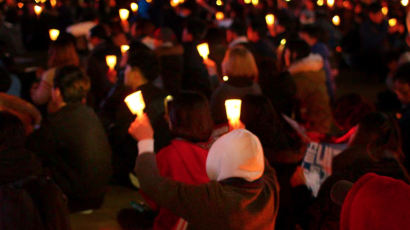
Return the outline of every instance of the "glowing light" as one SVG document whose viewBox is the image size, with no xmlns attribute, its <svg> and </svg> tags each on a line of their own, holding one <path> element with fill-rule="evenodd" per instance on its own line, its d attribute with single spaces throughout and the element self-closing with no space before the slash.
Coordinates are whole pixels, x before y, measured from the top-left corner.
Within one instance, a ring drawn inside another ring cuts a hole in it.
<svg viewBox="0 0 410 230">
<path fill-rule="evenodd" d="M 122 21 L 126 21 L 128 19 L 129 15 L 129 10 L 123 8 L 119 10 L 119 14 L 120 18 Z"/>
<path fill-rule="evenodd" d="M 337 46 L 336 49 L 337 52 L 340 53 L 342 52 L 342 47 L 341 46 Z"/>
<path fill-rule="evenodd" d="M 39 5 L 35 5 L 34 7 L 34 11 L 37 16 L 40 16 L 41 12 L 42 14 L 43 8 Z"/>
<path fill-rule="evenodd" d="M 114 70 L 117 63 L 117 57 L 114 55 L 107 55 L 106 58 L 106 63 L 110 70 Z"/>
<path fill-rule="evenodd" d="M 222 12 L 218 12 L 215 14 L 215 18 L 218 20 L 223 20 L 224 18 L 224 13 Z"/>
<path fill-rule="evenodd" d="M 386 16 L 388 15 L 389 10 L 387 6 L 383 6 L 381 10 L 383 15 Z"/>
<path fill-rule="evenodd" d="M 136 13 L 138 11 L 138 7 L 139 8 L 137 3 L 133 2 L 130 4 L 130 7 L 132 11 L 132 12 Z"/>
<path fill-rule="evenodd" d="M 171 6 L 174 7 L 178 6 L 180 3 L 180 1 L 178 0 L 171 0 L 170 3 Z"/>
<path fill-rule="evenodd" d="M 57 29 L 50 29 L 49 32 L 49 36 L 52 41 L 56 41 L 60 33 L 61 32 Z"/>
<path fill-rule="evenodd" d="M 244 0 L 244 3 L 247 4 L 251 4 L 252 0 Z"/>
<path fill-rule="evenodd" d="M 335 26 L 339 26 L 340 24 L 340 17 L 338 15 L 334 15 L 336 16 L 333 16 L 332 21 Z"/>
<path fill-rule="evenodd" d="M 317 0 L 317 2 L 316 2 L 319 7 L 320 5 L 320 7 L 324 5 L 324 0 Z"/>
<path fill-rule="evenodd" d="M 252 5 L 257 6 L 259 4 L 259 0 L 251 0 L 252 4 Z"/>
<path fill-rule="evenodd" d="M 327 4 L 329 8 L 333 8 L 334 4 L 335 4 L 335 0 L 327 0 Z"/>
<path fill-rule="evenodd" d="M 208 43 L 202 43 L 198 45 L 197 44 L 197 48 L 198 52 L 203 59 L 208 59 L 209 51 L 209 47 Z"/>
<path fill-rule="evenodd" d="M 151 3 L 153 1 L 151 0 L 146 0 L 147 3 Z"/>
<path fill-rule="evenodd" d="M 401 2 L 402 6 L 406 7 L 409 3 L 409 0 L 401 0 Z"/>
<path fill-rule="evenodd" d="M 240 123 L 241 105 L 241 100 L 239 99 L 230 99 L 225 101 L 225 105 L 226 113 L 228 120 L 230 124 L 234 129 L 238 127 L 239 127 Z"/>
<path fill-rule="evenodd" d="M 281 47 L 282 46 L 285 46 L 287 42 L 286 39 L 282 39 L 280 42 Z"/>
<path fill-rule="evenodd" d="M 123 56 L 130 48 L 129 45 L 121 45 L 121 52 Z"/>
<path fill-rule="evenodd" d="M 24 7 L 24 3 L 20 2 L 17 4 L 18 8 L 20 8 L 20 9 Z"/>
<path fill-rule="evenodd" d="M 223 76 L 223 81 L 227 82 L 229 79 L 229 77 L 227 76 Z"/>
<path fill-rule="evenodd" d="M 266 24 L 269 26 L 273 26 L 275 21 L 275 18 L 273 14 L 268 14 L 265 16 Z"/>
<path fill-rule="evenodd" d="M 145 104 L 142 93 L 139 89 L 139 91 L 133 93 L 127 96 L 124 101 L 131 112 L 133 114 L 138 116 L 136 117 L 142 117 L 143 113 L 143 111 L 145 108 Z"/>
<path fill-rule="evenodd" d="M 222 0 L 217 0 L 216 3 L 217 6 L 222 6 L 223 4 Z"/>
<path fill-rule="evenodd" d="M 397 25 L 397 19 L 396 18 L 392 18 L 388 20 L 388 23 L 390 27 L 393 27 Z"/>
</svg>

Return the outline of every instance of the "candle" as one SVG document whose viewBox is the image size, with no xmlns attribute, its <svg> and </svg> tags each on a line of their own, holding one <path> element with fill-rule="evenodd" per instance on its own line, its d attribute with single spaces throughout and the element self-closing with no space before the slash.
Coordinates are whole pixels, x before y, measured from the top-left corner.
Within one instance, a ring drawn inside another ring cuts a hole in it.
<svg viewBox="0 0 410 230">
<path fill-rule="evenodd" d="M 151 3 L 153 1 L 151 0 L 146 0 L 147 3 Z"/>
<path fill-rule="evenodd" d="M 275 21 L 275 18 L 273 14 L 267 14 L 265 17 L 266 22 L 268 26 L 273 26 Z"/>
<path fill-rule="evenodd" d="M 337 15 L 335 15 L 332 19 L 332 21 L 335 26 L 339 26 L 340 24 L 340 17 Z"/>
<path fill-rule="evenodd" d="M 135 14 L 138 10 L 138 8 L 139 8 L 137 3 L 133 2 L 130 4 L 131 11 L 132 10 Z"/>
<path fill-rule="evenodd" d="M 251 0 L 252 4 L 252 5 L 257 6 L 259 4 L 259 0 Z"/>
<path fill-rule="evenodd" d="M 329 8 L 332 8 L 334 6 L 335 0 L 327 0 L 327 4 Z"/>
<path fill-rule="evenodd" d="M 126 9 L 123 8 L 119 10 L 119 14 L 120 18 L 122 21 L 126 21 L 128 19 L 129 15 L 129 11 Z"/>
<path fill-rule="evenodd" d="M 39 5 L 35 5 L 34 7 L 34 11 L 37 16 L 40 16 L 41 12 L 42 14 L 43 8 Z"/>
<path fill-rule="evenodd" d="M 227 76 L 223 76 L 223 81 L 227 82 L 229 79 L 229 77 Z"/>
<path fill-rule="evenodd" d="M 218 20 L 223 20 L 224 18 L 224 13 L 222 12 L 218 12 L 215 14 L 215 18 Z"/>
<path fill-rule="evenodd" d="M 57 29 L 50 29 L 49 32 L 49 36 L 52 41 L 56 41 L 60 33 L 61 32 Z"/>
<path fill-rule="evenodd" d="M 217 6 L 222 6 L 223 4 L 222 0 L 217 0 L 216 3 Z"/>
<path fill-rule="evenodd" d="M 180 2 L 178 1 L 180 0 L 170 0 L 170 4 L 173 8 L 174 7 L 178 6 Z"/>
<path fill-rule="evenodd" d="M 56 5 L 57 4 L 57 0 L 50 0 L 50 4 L 53 9 Z"/>
<path fill-rule="evenodd" d="M 253 0 L 244 0 L 244 3 L 247 4 L 251 4 L 251 1 Z"/>
<path fill-rule="evenodd" d="M 208 43 L 202 43 L 198 45 L 197 48 L 198 51 L 200 55 L 203 59 L 208 59 L 209 52 L 209 48 Z"/>
<path fill-rule="evenodd" d="M 234 129 L 238 128 L 240 124 L 241 105 L 241 100 L 239 99 L 230 99 L 225 101 L 225 105 L 226 113 L 229 123 Z"/>
<path fill-rule="evenodd" d="M 24 7 L 24 3 L 20 2 L 18 3 L 17 4 L 18 8 L 20 8 L 20 9 Z"/>
<path fill-rule="evenodd" d="M 324 5 L 324 0 L 317 0 L 317 5 L 321 7 L 322 6 Z"/>
<path fill-rule="evenodd" d="M 117 63 L 117 57 L 114 55 L 107 55 L 106 58 L 106 63 L 109 68 L 111 71 L 114 70 Z"/>
<path fill-rule="evenodd" d="M 137 117 L 142 117 L 143 113 L 143 111 L 145 108 L 145 104 L 142 93 L 139 89 L 139 91 L 133 93 L 127 96 L 124 101 L 127 105 L 132 114 L 137 115 Z"/>
<path fill-rule="evenodd" d="M 381 10 L 383 15 L 386 16 L 388 15 L 389 10 L 387 6 L 383 6 Z"/>
<path fill-rule="evenodd" d="M 397 25 L 397 19 L 393 18 L 392 18 L 388 20 L 388 23 L 390 27 L 393 27 Z"/>
<path fill-rule="evenodd" d="M 121 52 L 123 56 L 130 48 L 129 45 L 121 45 Z"/>
<path fill-rule="evenodd" d="M 409 1 L 407 0 L 401 0 L 401 2 L 402 6 L 406 7 L 408 5 Z"/>
</svg>

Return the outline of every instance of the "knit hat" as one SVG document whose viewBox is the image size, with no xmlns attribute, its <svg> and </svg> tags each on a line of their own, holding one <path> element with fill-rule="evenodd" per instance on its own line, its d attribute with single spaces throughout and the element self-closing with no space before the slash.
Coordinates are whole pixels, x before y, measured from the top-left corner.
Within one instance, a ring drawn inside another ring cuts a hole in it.
<svg viewBox="0 0 410 230">
<path fill-rule="evenodd" d="M 229 178 L 242 178 L 250 182 L 257 180 L 262 176 L 264 169 L 264 156 L 262 146 L 258 138 L 250 132 L 244 129 L 239 129 L 228 133 L 218 139 L 211 147 L 209 151 L 206 163 L 206 169 L 209 179 L 219 181 Z"/>
<path fill-rule="evenodd" d="M 357 181 L 349 192 L 343 204 L 340 221 L 340 230 L 365 230 L 370 229 L 375 230 L 390 229 L 388 230 L 410 229 L 410 214 L 409 210 L 410 204 L 410 186 L 402 181 L 388 177 L 377 175 L 373 173 L 368 173 Z"/>
</svg>

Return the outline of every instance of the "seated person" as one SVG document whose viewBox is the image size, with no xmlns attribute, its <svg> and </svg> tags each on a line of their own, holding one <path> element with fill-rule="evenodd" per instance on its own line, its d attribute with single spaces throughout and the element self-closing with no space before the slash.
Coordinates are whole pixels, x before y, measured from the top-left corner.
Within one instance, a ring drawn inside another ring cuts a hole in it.
<svg viewBox="0 0 410 230">
<path fill-rule="evenodd" d="M 25 127 L 18 117 L 6 112 L 0 111 L 0 201 L 1 205 L 0 214 L 0 229 L 30 229 L 53 230 L 65 230 L 70 229 L 70 225 L 68 217 L 68 211 L 61 191 L 43 172 L 40 162 L 35 155 L 24 147 L 26 138 Z"/>
<path fill-rule="evenodd" d="M 141 183 L 141 189 L 151 197 L 158 205 L 167 209 L 186 220 L 190 229 L 274 229 L 278 209 L 279 189 L 274 171 L 264 159 L 262 146 L 257 137 L 248 131 L 243 129 L 234 130 L 218 139 L 211 147 L 206 162 L 206 169 L 210 182 L 200 185 L 189 185 L 184 183 L 172 181 L 160 176 L 153 151 L 153 130 L 146 115 L 140 119 L 136 119 L 129 129 L 130 134 L 139 141 L 139 155 L 136 162 L 135 171 Z"/>
<path fill-rule="evenodd" d="M 31 149 L 37 153 L 42 159 L 45 166 L 49 168 L 52 174 L 53 178 L 67 196 L 69 204 L 70 211 L 76 211 L 99 208 L 101 206 L 107 186 L 111 176 L 111 149 L 106 135 L 102 125 L 97 116 L 91 108 L 86 105 L 86 97 L 90 87 L 90 82 L 88 78 L 78 67 L 72 66 L 67 66 L 57 70 L 52 91 L 52 102 L 55 106 L 56 112 L 49 115 L 49 119 L 37 132 L 33 133 L 31 141 Z"/>
</svg>

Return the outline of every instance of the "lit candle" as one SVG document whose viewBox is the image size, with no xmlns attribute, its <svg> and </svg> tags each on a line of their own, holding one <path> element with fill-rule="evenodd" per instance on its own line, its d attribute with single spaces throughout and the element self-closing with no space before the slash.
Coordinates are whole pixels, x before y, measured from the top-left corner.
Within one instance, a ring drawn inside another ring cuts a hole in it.
<svg viewBox="0 0 410 230">
<path fill-rule="evenodd" d="M 332 21 L 335 26 L 339 26 L 340 24 L 340 17 L 337 15 L 335 15 L 332 19 Z"/>
<path fill-rule="evenodd" d="M 119 14 L 120 18 L 122 21 L 126 21 L 128 19 L 129 15 L 129 11 L 126 9 L 123 8 L 119 10 Z"/>
<path fill-rule="evenodd" d="M 217 6 L 222 6 L 223 4 L 222 0 L 217 0 L 216 3 Z"/>
<path fill-rule="evenodd" d="M 56 6 L 57 2 L 57 0 L 50 0 L 50 5 L 54 8 Z"/>
<path fill-rule="evenodd" d="M 130 48 L 129 45 L 121 45 L 121 52 L 123 56 Z"/>
<path fill-rule="evenodd" d="M 273 14 L 267 14 L 265 17 L 266 22 L 268 26 L 273 26 L 275 21 L 275 18 Z"/>
<path fill-rule="evenodd" d="M 251 0 L 252 4 L 252 5 L 257 6 L 259 4 L 259 0 Z"/>
<path fill-rule="evenodd" d="M 147 3 L 151 3 L 153 1 L 151 0 L 146 0 Z"/>
<path fill-rule="evenodd" d="M 388 20 L 388 23 L 390 27 L 393 27 L 397 25 L 397 19 L 393 18 L 392 18 Z"/>
<path fill-rule="evenodd" d="M 106 58 L 106 63 L 109 68 L 111 71 L 114 70 L 117 63 L 117 57 L 114 55 L 107 55 Z"/>
<path fill-rule="evenodd" d="M 224 13 L 222 12 L 218 12 L 215 14 L 215 18 L 220 21 L 221 20 L 225 19 L 224 18 Z"/>
<path fill-rule="evenodd" d="M 226 113 L 229 123 L 234 129 L 238 128 L 240 124 L 241 105 L 241 100 L 239 99 L 230 99 L 225 101 L 225 105 Z"/>
<path fill-rule="evenodd" d="M 124 101 L 127 105 L 132 114 L 137 115 L 137 117 L 142 117 L 143 113 L 143 111 L 145 108 L 145 104 L 142 93 L 139 89 L 139 91 L 133 93 L 127 96 Z"/>
<path fill-rule="evenodd" d="M 34 11 L 37 16 L 39 17 L 43 10 L 43 8 L 39 5 L 35 5 L 34 7 Z"/>
<path fill-rule="evenodd" d="M 60 33 L 61 32 L 57 29 L 50 29 L 49 32 L 49 36 L 52 41 L 56 41 Z"/>
<path fill-rule="evenodd" d="M 130 7 L 132 11 L 132 12 L 136 13 L 138 11 L 138 7 L 139 8 L 137 3 L 133 2 L 130 4 Z"/>
<path fill-rule="evenodd" d="M 20 9 L 24 7 L 24 3 L 20 2 L 17 4 L 18 8 L 20 8 Z"/>
<path fill-rule="evenodd" d="M 386 16 L 388 15 L 389 10 L 387 6 L 383 6 L 381 10 L 383 15 Z"/>
<path fill-rule="evenodd" d="M 401 2 L 402 6 L 406 7 L 408 5 L 409 1 L 407 0 L 401 0 Z"/>
<path fill-rule="evenodd" d="M 170 4 L 173 8 L 174 7 L 178 6 L 180 2 L 178 1 L 180 0 L 170 0 Z"/>
<path fill-rule="evenodd" d="M 322 6 L 324 5 L 324 0 L 317 0 L 317 5 L 321 7 Z"/>
<path fill-rule="evenodd" d="M 229 77 L 227 76 L 223 76 L 223 81 L 227 82 L 229 79 Z"/>
<path fill-rule="evenodd" d="M 244 3 L 247 4 L 251 4 L 252 0 L 244 0 Z"/>
<path fill-rule="evenodd" d="M 203 59 L 208 59 L 209 52 L 209 48 L 208 43 L 202 43 L 198 45 L 197 48 L 198 51 L 200 55 Z"/>
<path fill-rule="evenodd" d="M 329 8 L 332 8 L 334 6 L 335 0 L 327 0 L 327 4 Z"/>
</svg>

